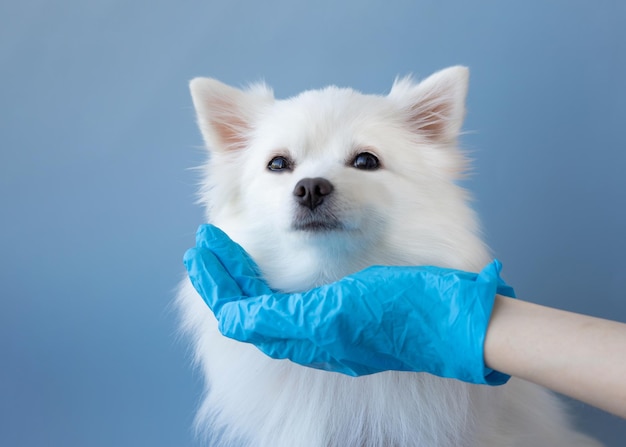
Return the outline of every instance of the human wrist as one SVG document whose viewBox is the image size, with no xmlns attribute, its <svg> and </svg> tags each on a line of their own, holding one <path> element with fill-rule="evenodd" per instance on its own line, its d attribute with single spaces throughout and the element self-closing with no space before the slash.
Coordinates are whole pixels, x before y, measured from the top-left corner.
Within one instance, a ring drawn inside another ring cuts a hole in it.
<svg viewBox="0 0 626 447">
<path fill-rule="evenodd" d="M 532 304 L 505 296 L 497 294 L 495 299 L 491 317 L 486 331 L 484 346 L 484 360 L 487 367 L 509 374 L 515 371 L 515 358 L 519 356 L 519 351 L 516 340 L 519 329 L 520 320 L 524 319 L 528 312 L 533 310 L 529 308 Z"/>
</svg>

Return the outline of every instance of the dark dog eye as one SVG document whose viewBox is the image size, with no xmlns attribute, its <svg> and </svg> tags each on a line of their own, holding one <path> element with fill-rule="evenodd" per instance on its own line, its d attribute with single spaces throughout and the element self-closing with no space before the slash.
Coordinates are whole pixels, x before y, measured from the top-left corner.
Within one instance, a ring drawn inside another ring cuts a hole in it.
<svg viewBox="0 0 626 447">
<path fill-rule="evenodd" d="M 379 168 L 379 162 L 378 158 L 374 155 L 370 153 L 366 152 L 358 153 L 352 162 L 352 166 L 358 169 L 365 170 L 375 170 Z"/>
<path fill-rule="evenodd" d="M 283 156 L 277 156 L 272 158 L 266 167 L 271 171 L 278 171 L 291 170 L 291 163 L 289 159 Z"/>
</svg>

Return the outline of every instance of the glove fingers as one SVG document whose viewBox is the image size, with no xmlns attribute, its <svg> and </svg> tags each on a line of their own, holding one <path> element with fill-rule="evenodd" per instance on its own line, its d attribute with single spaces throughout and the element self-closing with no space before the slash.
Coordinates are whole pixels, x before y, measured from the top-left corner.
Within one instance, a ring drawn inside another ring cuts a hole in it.
<svg viewBox="0 0 626 447">
<path fill-rule="evenodd" d="M 212 225 L 201 225 L 198 230 L 196 236 L 196 247 L 202 247 L 208 249 L 218 258 L 222 265 L 229 274 L 237 283 L 245 295 L 253 296 L 271 293 L 270 289 L 262 278 L 259 268 L 246 251 L 238 244 L 233 241 L 220 229 Z"/>
<path fill-rule="evenodd" d="M 257 348 L 270 357 L 276 359 L 288 359 L 297 364 L 322 370 L 338 372 L 352 376 L 367 374 L 380 371 L 355 362 L 334 357 L 332 344 L 321 346 L 318 339 L 312 338 L 305 328 L 299 331 L 293 316 L 285 312 L 289 306 L 282 306 L 282 310 L 276 310 L 285 302 L 274 295 L 266 295 L 227 303 L 223 306 L 219 316 L 219 330 L 225 336 L 243 342 L 254 344 Z M 338 355 L 344 352 L 339 346 Z M 281 298 L 289 298 L 286 294 Z"/>
<path fill-rule="evenodd" d="M 226 303 L 235 300 L 241 299 L 243 294 L 240 288 L 236 282 L 224 268 L 215 255 L 210 251 L 204 248 L 196 248 L 188 249 L 183 260 L 190 279 L 194 287 L 209 307 L 217 314 L 222 306 Z"/>
<path fill-rule="evenodd" d="M 245 298 L 241 300 L 229 302 L 221 310 L 219 320 L 219 328 L 223 335 L 242 341 L 251 342 L 274 340 L 288 338 L 294 340 L 305 338 L 301 327 L 298 323 L 298 318 L 290 312 L 290 306 L 288 302 L 294 300 L 294 295 L 277 295 L 272 294 Z"/>
</svg>

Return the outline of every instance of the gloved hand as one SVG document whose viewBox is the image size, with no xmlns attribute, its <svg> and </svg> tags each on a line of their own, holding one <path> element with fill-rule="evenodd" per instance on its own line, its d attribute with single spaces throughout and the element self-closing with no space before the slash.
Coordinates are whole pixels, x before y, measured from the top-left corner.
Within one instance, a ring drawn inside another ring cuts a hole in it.
<svg viewBox="0 0 626 447">
<path fill-rule="evenodd" d="M 301 293 L 286 294 L 273 292 L 263 279 L 257 266 L 247 253 L 218 228 L 203 224 L 197 231 L 196 247 L 185 252 L 184 262 L 193 285 L 215 314 L 220 332 L 227 337 L 253 344 L 270 357 L 280 359 L 287 358 L 301 365 L 357 376 L 389 370 L 424 372 L 477 384 L 501 385 L 510 377 L 487 368 L 483 359 L 483 344 L 496 293 L 514 297 L 514 291 L 499 278 L 500 264 L 497 260 L 485 267 L 480 274 L 435 267 L 396 267 L 374 266 L 330 284 Z"/>
</svg>

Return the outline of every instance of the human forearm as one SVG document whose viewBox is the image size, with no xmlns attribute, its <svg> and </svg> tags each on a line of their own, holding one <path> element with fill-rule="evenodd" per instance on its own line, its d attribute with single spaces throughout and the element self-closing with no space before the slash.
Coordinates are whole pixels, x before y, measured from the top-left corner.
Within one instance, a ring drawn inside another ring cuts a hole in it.
<svg viewBox="0 0 626 447">
<path fill-rule="evenodd" d="M 484 346 L 485 363 L 491 368 L 547 387 L 553 390 L 588 403 L 622 417 L 626 418 L 626 325 L 619 323 L 550 308 L 497 295 Z"/>
</svg>

